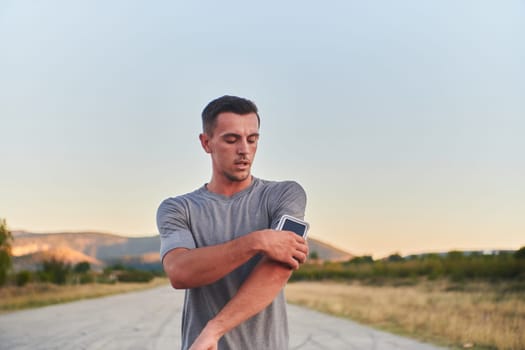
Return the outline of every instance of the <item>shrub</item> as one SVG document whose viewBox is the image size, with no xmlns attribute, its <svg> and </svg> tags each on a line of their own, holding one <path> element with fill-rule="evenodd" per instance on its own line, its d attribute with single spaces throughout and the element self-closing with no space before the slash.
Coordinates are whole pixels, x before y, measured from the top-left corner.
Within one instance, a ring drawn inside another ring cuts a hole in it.
<svg viewBox="0 0 525 350">
<path fill-rule="evenodd" d="M 15 281 L 16 285 L 20 287 L 24 286 L 32 280 L 32 274 L 30 271 L 24 270 L 23 271 L 19 271 L 19 272 L 15 274 Z"/>
<path fill-rule="evenodd" d="M 89 262 L 84 261 L 79 263 L 74 266 L 73 270 L 75 273 L 84 274 L 90 271 L 91 267 Z"/>
<path fill-rule="evenodd" d="M 361 256 L 355 257 L 344 263 L 345 265 L 354 264 L 370 264 L 374 262 L 372 256 L 366 255 L 365 256 Z"/>
<path fill-rule="evenodd" d="M 525 246 L 523 247 L 522 247 L 514 253 L 514 257 L 517 259 L 524 259 L 525 261 Z"/>
<path fill-rule="evenodd" d="M 117 274 L 117 280 L 120 282 L 134 282 L 145 283 L 149 282 L 154 278 L 154 274 L 148 271 L 136 270 L 125 270 L 127 271 L 122 271 Z"/>
<path fill-rule="evenodd" d="M 66 283 L 71 271 L 71 265 L 59 260 L 53 258 L 42 262 L 42 275 L 41 275 L 44 279 L 44 281 L 48 281 L 57 284 L 61 285 Z"/>
<path fill-rule="evenodd" d="M 94 283 L 95 281 L 95 277 L 93 274 L 85 273 L 84 273 L 79 276 L 79 283 L 81 284 L 85 284 Z"/>
<path fill-rule="evenodd" d="M 433 254 L 410 259 L 401 260 L 397 257 L 389 259 L 374 261 L 368 256 L 361 257 L 342 263 L 326 262 L 322 265 L 304 263 L 298 271 L 293 273 L 290 281 L 307 280 L 340 279 L 378 280 L 383 281 L 387 279 L 413 279 L 424 277 L 433 280 L 440 278 L 447 278 L 456 282 L 461 282 L 466 280 L 479 279 L 491 281 L 504 280 L 517 280 L 525 278 L 525 259 L 518 258 L 519 254 L 500 254 L 490 255 L 476 254 L 466 255 L 458 251 L 453 251 L 444 256 Z"/>
</svg>

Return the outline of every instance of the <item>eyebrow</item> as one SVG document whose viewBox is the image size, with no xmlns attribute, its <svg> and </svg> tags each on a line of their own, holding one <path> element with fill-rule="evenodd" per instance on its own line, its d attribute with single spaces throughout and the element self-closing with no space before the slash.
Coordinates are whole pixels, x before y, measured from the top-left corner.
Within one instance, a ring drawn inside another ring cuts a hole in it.
<svg viewBox="0 0 525 350">
<path fill-rule="evenodd" d="M 234 133 L 227 133 L 220 136 L 223 138 L 230 137 L 241 138 L 242 136 L 242 135 Z M 258 133 L 252 133 L 247 136 L 247 138 L 254 137 L 258 137 L 261 135 Z"/>
</svg>

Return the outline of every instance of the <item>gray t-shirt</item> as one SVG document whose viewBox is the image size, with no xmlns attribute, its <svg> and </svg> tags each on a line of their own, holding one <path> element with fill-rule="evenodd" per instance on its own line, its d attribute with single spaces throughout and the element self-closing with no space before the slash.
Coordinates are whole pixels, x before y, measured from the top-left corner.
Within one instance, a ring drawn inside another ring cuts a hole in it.
<svg viewBox="0 0 525 350">
<path fill-rule="evenodd" d="M 157 214 L 157 223 L 161 240 L 161 259 L 172 249 L 183 247 L 190 249 L 224 243 L 254 231 L 276 227 L 281 216 L 286 214 L 303 219 L 306 203 L 306 194 L 300 185 L 292 181 L 279 182 L 262 180 L 254 177 L 250 187 L 229 197 L 209 192 L 204 186 L 191 193 L 164 200 L 159 207 Z M 188 349 L 209 320 L 216 315 L 235 294 L 262 256 L 256 256 L 215 283 L 200 287 L 186 290 L 182 323 L 182 349 Z M 253 349 L 281 350 L 288 349 L 288 329 L 284 294 L 282 290 L 269 306 L 253 317 L 227 333 L 219 342 L 219 350 L 237 350 Z"/>
</svg>

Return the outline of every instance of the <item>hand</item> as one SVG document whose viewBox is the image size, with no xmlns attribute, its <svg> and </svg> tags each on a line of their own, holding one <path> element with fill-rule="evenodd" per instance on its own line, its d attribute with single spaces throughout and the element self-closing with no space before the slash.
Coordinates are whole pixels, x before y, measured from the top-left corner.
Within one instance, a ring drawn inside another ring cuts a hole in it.
<svg viewBox="0 0 525 350">
<path fill-rule="evenodd" d="M 218 342 L 208 338 L 204 338 L 202 334 L 201 334 L 190 347 L 189 350 L 218 350 Z"/>
<path fill-rule="evenodd" d="M 189 349 L 190 350 L 218 350 L 218 341 L 220 337 L 217 333 L 212 331 L 213 326 L 211 328 L 209 322 L 207 326 L 206 326 L 195 340 Z"/>
<path fill-rule="evenodd" d="M 299 268 L 299 265 L 305 262 L 308 254 L 308 246 L 304 238 L 290 231 L 280 231 L 268 229 L 266 230 L 258 231 L 262 242 L 263 242 L 263 251 L 266 256 L 273 260 L 276 260 L 289 266 L 295 270 Z"/>
</svg>

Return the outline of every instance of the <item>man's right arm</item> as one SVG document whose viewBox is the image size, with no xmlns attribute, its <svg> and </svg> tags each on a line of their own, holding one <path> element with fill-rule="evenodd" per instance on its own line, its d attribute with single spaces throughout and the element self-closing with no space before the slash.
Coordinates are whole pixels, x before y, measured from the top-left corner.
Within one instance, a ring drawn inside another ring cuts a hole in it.
<svg viewBox="0 0 525 350">
<path fill-rule="evenodd" d="M 300 261 L 304 263 L 308 249 L 305 240 L 294 233 L 287 231 L 277 231 L 269 229 L 253 232 L 228 242 L 218 245 L 192 249 L 182 248 L 176 248 L 169 251 L 163 258 L 164 269 L 173 287 L 179 289 L 195 288 L 215 282 L 228 274 L 246 262 L 255 255 L 262 253 L 271 259 L 287 265 L 293 269 L 297 269 Z"/>
</svg>

